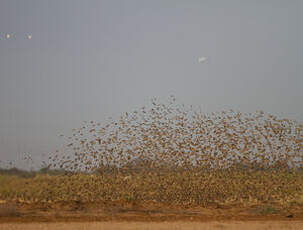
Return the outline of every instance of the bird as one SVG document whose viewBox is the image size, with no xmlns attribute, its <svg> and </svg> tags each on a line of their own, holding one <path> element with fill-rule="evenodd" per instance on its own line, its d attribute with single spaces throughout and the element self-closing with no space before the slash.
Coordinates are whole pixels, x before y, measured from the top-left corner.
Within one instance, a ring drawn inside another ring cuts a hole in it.
<svg viewBox="0 0 303 230">
<path fill-rule="evenodd" d="M 201 63 L 205 62 L 208 58 L 206 57 L 199 57 L 198 62 Z"/>
</svg>

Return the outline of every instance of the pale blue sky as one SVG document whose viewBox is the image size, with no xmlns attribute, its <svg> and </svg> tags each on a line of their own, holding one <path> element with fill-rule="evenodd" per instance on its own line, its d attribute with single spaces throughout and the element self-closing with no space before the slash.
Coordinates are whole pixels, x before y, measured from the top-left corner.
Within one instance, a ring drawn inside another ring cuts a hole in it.
<svg viewBox="0 0 303 230">
<path fill-rule="evenodd" d="M 204 112 L 218 111 L 231 108 L 245 112 L 252 112 L 259 109 L 288 118 L 303 120 L 303 26 L 303 0 L 275 0 L 259 1 L 231 0 L 227 1 L 211 0 L 206 1 L 200 0 L 152 0 L 105 1 L 97 0 L 0 0 L 0 160 L 19 160 L 24 152 L 29 152 L 39 161 L 42 155 L 55 150 L 60 144 L 59 133 L 70 134 L 72 128 L 78 128 L 83 120 L 104 121 L 107 117 L 119 115 L 122 111 L 131 111 L 148 103 L 153 96 L 164 100 L 172 94 L 182 103 L 202 106 Z M 201 56 L 210 57 L 205 63 L 199 64 L 197 59 Z M 13 34 L 10 39 L 5 39 L 5 33 Z M 26 39 L 26 34 L 32 34 L 32 40 Z"/>
</svg>

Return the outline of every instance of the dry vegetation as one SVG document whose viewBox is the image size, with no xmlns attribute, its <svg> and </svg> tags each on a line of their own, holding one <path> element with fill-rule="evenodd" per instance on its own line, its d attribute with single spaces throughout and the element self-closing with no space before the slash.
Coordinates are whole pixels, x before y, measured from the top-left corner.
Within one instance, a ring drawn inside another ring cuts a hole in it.
<svg viewBox="0 0 303 230">
<path fill-rule="evenodd" d="M 222 204 L 266 203 L 267 202 L 283 204 L 288 203 L 303 203 L 302 196 L 303 180 L 302 173 L 277 170 L 278 171 L 264 171 L 244 170 L 240 169 L 231 171 L 223 170 L 202 171 L 150 172 L 144 171 L 127 175 L 123 172 L 105 173 L 98 175 L 81 174 L 53 176 L 45 175 L 38 175 L 33 178 L 22 178 L 14 176 L 0 176 L 0 199 L 21 202 L 52 202 L 71 201 L 88 202 L 119 201 L 135 203 L 149 201 L 186 206 L 207 206 L 215 203 Z"/>
<path fill-rule="evenodd" d="M 50 159 L 49 169 L 28 177 L 13 175 L 0 175 L 0 199 L 9 202 L 45 203 L 77 201 L 82 203 L 97 202 L 116 202 L 138 204 L 150 202 L 188 207 L 207 207 L 213 205 L 277 204 L 282 206 L 303 205 L 303 172 L 302 168 L 303 142 L 303 125 L 293 120 L 278 118 L 260 111 L 250 115 L 232 111 L 226 111 L 204 115 L 192 108 L 188 109 L 175 103 L 175 98 L 171 97 L 167 104 L 162 104 L 153 99 L 150 107 L 122 115 L 118 121 L 111 121 L 104 126 L 94 122 L 87 122 L 79 129 L 74 129 L 72 136 L 68 137 L 64 152 L 57 151 Z M 51 176 L 51 169 L 61 169 L 61 172 Z M 263 212 L 273 213 L 275 211 L 270 207 Z"/>
</svg>

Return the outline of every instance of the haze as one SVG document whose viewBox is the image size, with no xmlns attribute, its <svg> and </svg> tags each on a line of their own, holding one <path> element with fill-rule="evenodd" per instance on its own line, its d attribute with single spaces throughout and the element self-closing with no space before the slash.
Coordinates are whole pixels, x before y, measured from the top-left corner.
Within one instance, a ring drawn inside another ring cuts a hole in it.
<svg viewBox="0 0 303 230">
<path fill-rule="evenodd" d="M 61 143 L 60 134 L 70 135 L 72 128 L 79 128 L 83 120 L 104 122 L 110 116 L 119 116 L 121 112 L 132 111 L 149 103 L 152 96 L 164 101 L 171 95 L 175 96 L 179 102 L 188 105 L 200 106 L 204 112 L 219 111 L 230 108 L 245 112 L 253 112 L 260 109 L 287 118 L 303 121 L 303 45 L 302 14 L 303 2 L 278 0 L 256 1 L 231 0 L 227 1 L 198 1 L 156 0 L 152 1 L 134 0 L 127 1 L 71 0 L 29 0 L 25 1 L 11 0 L 0 0 L 0 158 L 1 162 L 15 161 L 20 167 L 25 166 L 20 163 L 25 153 L 30 153 L 38 164 L 51 152 L 59 148 Z M 207 61 L 199 64 L 199 57 L 207 57 Z M 11 34 L 10 38 L 6 39 L 6 34 Z"/>
</svg>

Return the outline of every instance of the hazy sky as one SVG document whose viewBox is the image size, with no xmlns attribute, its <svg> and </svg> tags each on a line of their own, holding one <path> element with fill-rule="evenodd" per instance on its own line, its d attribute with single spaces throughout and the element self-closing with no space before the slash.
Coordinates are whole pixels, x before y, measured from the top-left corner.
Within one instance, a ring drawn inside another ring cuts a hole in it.
<svg viewBox="0 0 303 230">
<path fill-rule="evenodd" d="M 264 1 L 226 0 L 157 0 L 119 0 L 34 0 L 0 0 L 0 161 L 20 160 L 25 152 L 29 152 L 38 158 L 53 151 L 61 145 L 59 134 L 71 134 L 71 129 L 80 127 L 82 121 L 86 120 L 103 121 L 110 116 L 115 116 L 125 111 L 132 111 L 149 103 L 152 97 L 157 97 L 161 100 L 166 100 L 172 93 L 180 103 L 201 105 L 204 112 L 220 111 L 231 108 L 245 112 L 252 112 L 259 109 L 288 118 L 303 120 L 303 13 L 303 0 L 270 0 Z M 197 62 L 200 56 L 209 57 L 205 63 Z M 11 39 L 6 39 L 6 33 L 11 34 Z M 32 34 L 32 39 L 27 39 L 27 34 Z"/>
</svg>

